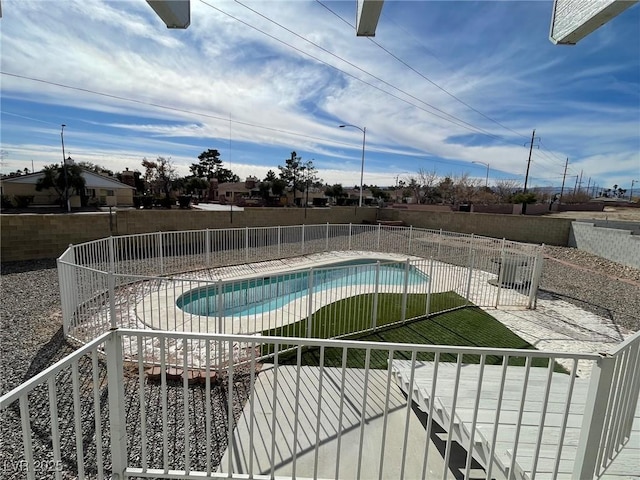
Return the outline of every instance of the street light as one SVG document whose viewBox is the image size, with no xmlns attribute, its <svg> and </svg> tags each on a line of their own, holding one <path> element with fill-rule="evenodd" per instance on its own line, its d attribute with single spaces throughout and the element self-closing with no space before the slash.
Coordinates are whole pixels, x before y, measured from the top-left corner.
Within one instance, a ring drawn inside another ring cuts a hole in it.
<svg viewBox="0 0 640 480">
<path fill-rule="evenodd" d="M 398 195 L 399 177 L 400 175 L 410 173 L 405 171 L 400 173 L 395 176 L 395 189 L 396 203 L 398 203 Z"/>
<path fill-rule="evenodd" d="M 488 184 L 489 168 L 489 163 L 487 163 L 480 161 L 472 161 L 472 163 L 485 165 L 486 167 L 486 173 L 485 188 L 488 188 Z"/>
<path fill-rule="evenodd" d="M 65 124 L 61 124 L 61 134 L 62 152 L 63 160 L 62 165 L 64 174 L 65 186 L 64 196 L 67 212 L 70 212 L 70 204 L 68 194 L 68 181 L 66 163 L 64 144 L 64 136 L 63 138 L 64 129 L 66 126 Z"/>
<path fill-rule="evenodd" d="M 362 155 L 361 164 L 360 187 L 359 203 L 359 207 L 362 207 L 363 201 L 363 178 L 365 155 L 366 129 L 366 127 L 362 128 L 358 126 L 350 124 L 339 125 L 340 128 L 351 127 L 355 128 L 359 130 L 363 133 Z"/>
</svg>

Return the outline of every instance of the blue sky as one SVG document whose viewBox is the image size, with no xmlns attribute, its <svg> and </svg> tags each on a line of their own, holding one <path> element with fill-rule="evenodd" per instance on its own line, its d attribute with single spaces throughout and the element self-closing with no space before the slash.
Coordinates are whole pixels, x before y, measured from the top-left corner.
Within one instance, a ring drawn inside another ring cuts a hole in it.
<svg viewBox="0 0 640 480">
<path fill-rule="evenodd" d="M 483 181 L 488 163 L 490 183 L 500 179 L 524 180 L 532 128 L 541 139 L 533 153 L 529 186 L 560 186 L 566 157 L 570 158 L 566 184 L 573 185 L 582 171 L 582 185 L 629 188 L 632 180 L 640 180 L 640 5 L 634 6 L 574 46 L 554 46 L 548 39 L 552 1 L 385 1 L 375 39 L 357 38 L 353 28 L 356 1 L 192 1 L 191 26 L 186 30 L 168 30 L 145 1 L 51 1 L 3 0 L 0 33 L 2 41 L 1 109 L 2 173 L 62 161 L 60 132 L 63 122 L 66 152 L 76 160 L 97 163 L 112 170 L 141 169 L 142 158 L 171 157 L 183 176 L 202 150 L 218 148 L 226 165 L 242 177 L 253 175 L 263 178 L 269 169 L 276 171 L 294 149 L 304 161 L 312 159 L 326 183 L 359 184 L 362 132 L 354 128 L 337 128 L 344 123 L 367 127 L 364 183 L 390 186 L 422 169 L 455 176 L 466 174 Z"/>
</svg>

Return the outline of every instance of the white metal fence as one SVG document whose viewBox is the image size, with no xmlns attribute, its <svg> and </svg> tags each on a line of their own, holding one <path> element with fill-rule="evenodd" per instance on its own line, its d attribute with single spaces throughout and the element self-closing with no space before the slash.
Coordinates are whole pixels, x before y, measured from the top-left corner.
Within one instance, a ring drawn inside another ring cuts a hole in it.
<svg viewBox="0 0 640 480">
<path fill-rule="evenodd" d="M 276 333 L 277 328 L 299 329 L 300 336 L 331 337 L 378 326 L 380 318 L 388 318 L 392 304 L 398 306 L 395 320 L 401 321 L 432 313 L 431 305 L 437 293 L 438 312 L 470 303 L 480 306 L 514 305 L 533 308 L 542 266 L 542 247 L 463 234 L 410 228 L 363 225 L 331 225 L 327 224 L 157 233 L 108 238 L 70 247 L 58 260 L 65 334 L 84 342 L 115 326 L 215 333 Z M 327 284 L 322 278 L 330 274 L 323 267 L 307 268 L 306 272 L 288 273 L 274 271 L 279 260 L 329 252 L 376 252 L 403 258 L 403 264 L 382 259 L 376 267 L 351 265 L 343 268 L 360 277 L 366 274 L 366 282 L 353 281 L 353 275 L 346 275 Z M 325 307 L 331 302 L 353 298 L 351 303 L 340 303 L 348 312 L 333 311 L 333 316 L 349 314 L 350 330 L 326 336 L 313 325 L 315 316 L 330 324 Z M 254 273 L 251 281 L 230 279 L 214 268 L 233 265 L 246 277 L 240 266 L 257 262 L 264 273 Z M 209 297 L 196 301 L 212 303 L 206 314 L 186 312 L 177 302 L 198 295 Z M 270 285 L 284 289 L 276 293 L 287 303 L 267 308 L 265 297 L 274 292 Z M 381 268 L 404 269 L 404 277 L 392 284 Z M 412 295 L 421 295 L 425 304 L 422 310 L 411 308 Z M 409 280 L 414 271 L 426 275 L 428 279 L 417 284 Z M 285 285 L 299 286 L 295 292 L 287 291 Z M 444 301 L 443 291 L 455 294 Z M 230 302 L 235 302 L 236 311 L 227 308 Z"/>
<path fill-rule="evenodd" d="M 636 373 L 640 365 L 640 333 L 609 355 L 555 353 L 536 351 L 379 343 L 336 340 L 208 334 L 119 329 L 100 336 L 0 398 L 4 425 L 16 435 L 3 440 L 3 449 L 12 449 L 14 461 L 2 471 L 6 478 L 200 478 L 205 475 L 214 478 L 346 478 L 443 478 L 459 467 L 467 479 L 471 470 L 484 470 L 484 478 L 593 478 L 605 467 L 628 440 L 640 386 Z M 142 349 L 144 344 L 156 344 L 161 354 L 157 371 L 150 371 L 142 356 L 127 362 L 132 344 Z M 575 374 L 578 360 L 594 364 L 586 400 Z M 429 421 L 415 429 L 417 408 L 445 424 L 451 434 L 443 436 L 437 425 Z M 454 403 L 445 408 L 443 399 L 419 397 L 420 388 L 431 393 L 443 388 Z M 481 425 L 486 395 L 491 396 L 493 430 Z M 219 371 L 210 368 L 219 349 L 235 360 Z M 454 466 L 455 441 L 461 441 L 467 451 Z M 189 368 L 188 356 L 203 355 L 202 368 Z M 563 358 L 573 364 L 572 372 L 561 372 L 555 363 Z M 450 471 L 434 471 L 433 458 L 443 458 Z M 394 383 L 408 389 L 409 401 L 397 393 Z M 495 391 L 488 391 L 492 372 L 497 380 Z M 466 409 L 473 420 L 460 423 Z M 532 378 L 543 379 L 537 390 Z M 427 364 L 431 367 L 429 376 L 423 373 Z M 465 393 L 470 384 L 478 386 Z"/>
</svg>

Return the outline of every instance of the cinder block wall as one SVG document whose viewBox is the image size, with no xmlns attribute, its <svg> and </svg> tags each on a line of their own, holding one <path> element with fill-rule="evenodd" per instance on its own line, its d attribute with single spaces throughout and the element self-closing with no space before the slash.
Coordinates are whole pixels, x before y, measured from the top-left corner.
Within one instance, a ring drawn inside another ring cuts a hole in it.
<svg viewBox="0 0 640 480">
<path fill-rule="evenodd" d="M 10 261 L 57 257 L 63 253 L 70 243 L 80 243 L 105 237 L 110 236 L 109 213 L 101 214 L 74 215 L 46 214 L 0 215 L 0 258 L 2 262 Z"/>
<path fill-rule="evenodd" d="M 569 245 L 579 249 L 628 266 L 636 268 L 640 268 L 640 236 L 632 234 L 631 230 L 624 230 L 617 228 L 606 228 L 597 226 L 593 223 L 579 222 L 572 222 L 572 231 L 569 240 Z"/>
<path fill-rule="evenodd" d="M 71 243 L 75 244 L 106 237 L 110 235 L 122 235 L 164 231 L 171 231 L 264 226 L 335 223 L 351 223 L 360 224 L 364 222 L 375 223 L 379 209 L 371 208 L 336 207 L 329 209 L 306 209 L 292 208 L 258 208 L 241 211 L 225 212 L 194 210 L 128 210 L 114 211 L 112 215 L 108 213 L 74 214 L 70 215 L 54 214 L 0 215 L 0 258 L 2 262 L 43 258 L 57 258 Z"/>
<path fill-rule="evenodd" d="M 117 227 L 114 234 L 121 235 L 163 231 L 171 231 L 251 227 L 266 226 L 335 223 L 351 223 L 376 222 L 377 209 L 371 208 L 335 207 L 330 209 L 306 209 L 296 208 L 248 208 L 243 211 L 236 211 L 172 210 L 125 210 L 117 212 Z"/>
<path fill-rule="evenodd" d="M 572 219 L 546 217 L 457 212 L 418 212 L 403 210 L 382 209 L 380 213 L 380 219 L 402 221 L 407 224 L 419 228 L 438 229 L 498 238 L 504 238 L 515 241 L 542 244 L 567 246 Z"/>
<path fill-rule="evenodd" d="M 374 223 L 378 220 L 399 220 L 418 228 L 426 228 L 474 234 L 523 242 L 568 245 L 571 219 L 458 212 L 438 212 L 348 207 L 335 207 L 328 209 L 306 209 L 294 208 L 250 208 L 243 211 L 225 212 L 194 210 L 130 210 L 114 211 L 112 215 L 105 213 L 64 215 L 0 215 L 0 257 L 3 262 L 10 261 L 58 257 L 70 243 L 76 244 L 112 235 L 122 235 L 152 232 L 283 225 L 322 224 Z"/>
</svg>

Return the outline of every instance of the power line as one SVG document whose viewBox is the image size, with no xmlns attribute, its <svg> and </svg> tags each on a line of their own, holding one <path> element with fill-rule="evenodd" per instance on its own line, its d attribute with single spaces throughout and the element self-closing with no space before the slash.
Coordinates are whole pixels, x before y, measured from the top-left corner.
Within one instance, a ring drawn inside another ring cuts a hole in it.
<svg viewBox="0 0 640 480">
<path fill-rule="evenodd" d="M 212 5 L 204 0 L 200 0 L 201 3 L 234 20 L 296 51 L 321 63 L 377 90 L 410 105 L 436 117 L 471 131 L 482 133 L 488 136 L 507 143 L 515 143 L 507 140 L 503 137 L 493 134 L 483 129 L 463 120 L 420 99 L 353 64 L 305 38 L 256 11 L 235 0 L 241 5 L 265 19 L 303 40 L 311 44 L 355 68 L 411 98 L 422 103 L 432 109 L 442 113 L 450 119 L 426 109 L 360 78 L 305 51 L 247 22 Z"/>
<path fill-rule="evenodd" d="M 59 124 L 57 123 L 46 121 L 39 119 L 34 118 L 10 112 L 5 110 L 1 110 L 0 112 L 3 114 L 12 116 L 29 120 L 46 124 L 55 125 L 59 128 Z"/>
<path fill-rule="evenodd" d="M 437 88 L 446 94 L 471 110 L 477 113 L 488 120 L 517 135 L 528 140 L 528 136 L 522 134 L 483 113 L 471 105 L 461 99 L 416 69 L 382 45 L 376 41 L 371 37 L 366 37 L 369 41 L 385 52 L 406 67 Z M 315 1 L 346 24 L 352 28 L 356 27 L 353 25 L 319 0 Z"/>
<path fill-rule="evenodd" d="M 325 142 L 327 139 L 275 128 L 243 121 L 226 118 L 204 113 L 145 101 L 97 91 L 81 87 L 77 87 L 13 73 L 0 71 L 0 74 L 12 77 L 41 83 L 49 85 L 95 95 L 122 101 L 130 102 L 160 109 L 189 114 L 222 121 L 226 123 L 231 122 L 237 124 L 295 136 Z M 346 142 L 334 141 L 334 143 L 351 147 L 354 145 Z"/>
</svg>

